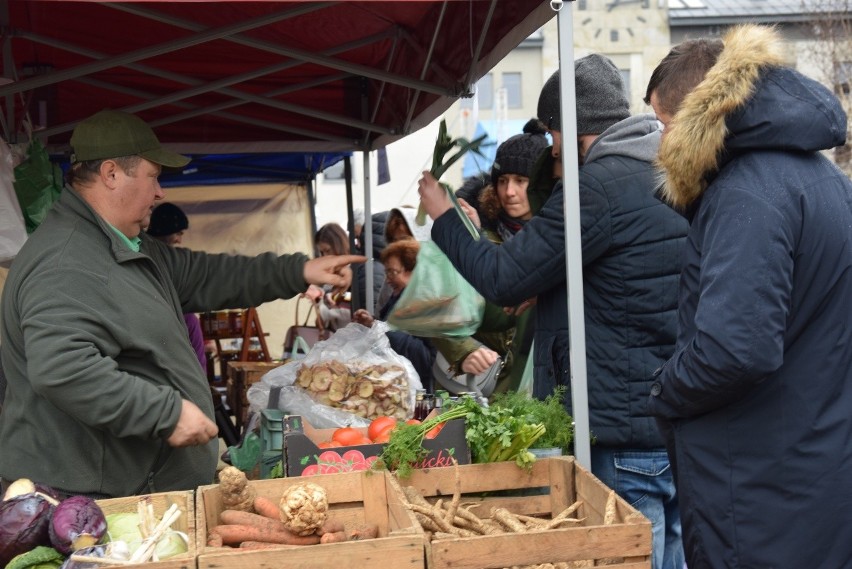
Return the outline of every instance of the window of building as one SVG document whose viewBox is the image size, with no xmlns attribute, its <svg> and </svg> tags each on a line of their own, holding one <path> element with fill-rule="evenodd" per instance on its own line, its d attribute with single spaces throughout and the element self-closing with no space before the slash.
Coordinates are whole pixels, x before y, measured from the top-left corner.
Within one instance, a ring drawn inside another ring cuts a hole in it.
<svg viewBox="0 0 852 569">
<path fill-rule="evenodd" d="M 522 97 L 521 72 L 510 72 L 502 74 L 503 87 L 506 91 L 507 102 L 508 108 L 515 109 L 522 108 Z"/>
</svg>

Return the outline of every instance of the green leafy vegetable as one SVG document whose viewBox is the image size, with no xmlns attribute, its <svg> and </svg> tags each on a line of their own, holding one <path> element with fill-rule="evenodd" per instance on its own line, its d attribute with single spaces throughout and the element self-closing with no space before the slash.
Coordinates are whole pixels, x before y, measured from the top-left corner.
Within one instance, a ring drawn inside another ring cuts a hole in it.
<svg viewBox="0 0 852 569">
<path fill-rule="evenodd" d="M 528 450 L 546 431 L 543 424 L 530 422 L 528 416 L 515 414 L 510 408 L 482 407 L 471 397 L 465 396 L 441 414 L 418 425 L 399 425 L 391 433 L 390 439 L 374 467 L 395 470 L 400 479 L 409 476 L 414 465 L 423 459 L 429 452 L 421 446 L 426 434 L 440 423 L 455 419 L 464 418 L 466 425 L 466 437 L 475 463 L 514 461 L 521 467 L 528 469 L 536 459 Z"/>
<path fill-rule="evenodd" d="M 492 406 L 490 407 L 479 407 L 477 412 L 469 414 L 466 418 L 466 437 L 475 463 L 514 461 L 519 467 L 528 468 L 536 461 L 534 455 L 528 450 L 538 438 L 545 434 L 545 427 L 540 423 L 530 423 L 525 416 L 516 416 L 511 409 Z"/>
<path fill-rule="evenodd" d="M 545 426 L 546 431 L 530 448 L 560 448 L 569 453 L 571 453 L 574 433 L 573 419 L 564 406 L 564 398 L 567 390 L 565 386 L 558 386 L 553 393 L 542 400 L 535 399 L 524 393 L 512 392 L 493 395 L 491 407 L 510 409 L 514 415 L 525 418 L 528 423 L 539 423 Z"/>
<path fill-rule="evenodd" d="M 439 131 L 433 152 L 433 159 L 430 173 L 438 180 L 457 161 L 468 152 L 473 152 L 484 157 L 480 149 L 487 137 L 486 133 L 471 141 L 464 138 L 453 139 L 448 133 L 445 120 L 441 120 Z M 461 209 L 456 197 L 447 185 L 442 185 L 450 197 L 457 212 L 475 239 L 479 237 L 479 233 L 467 216 Z M 426 220 L 426 213 L 421 204 L 418 208 L 415 220 L 418 225 L 423 226 Z M 446 155 L 458 146 L 458 151 L 445 160 Z"/>
</svg>

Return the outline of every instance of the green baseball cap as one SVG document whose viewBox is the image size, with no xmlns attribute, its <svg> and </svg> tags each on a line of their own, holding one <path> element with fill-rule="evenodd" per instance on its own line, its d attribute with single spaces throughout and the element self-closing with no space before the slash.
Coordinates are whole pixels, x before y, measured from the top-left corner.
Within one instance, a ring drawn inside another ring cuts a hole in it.
<svg viewBox="0 0 852 569">
<path fill-rule="evenodd" d="M 135 115 L 115 110 L 103 110 L 80 122 L 74 129 L 70 142 L 73 153 L 71 163 L 138 155 L 161 166 L 175 168 L 183 167 L 190 162 L 190 158 L 163 148 L 153 131 L 147 124 Z"/>
</svg>

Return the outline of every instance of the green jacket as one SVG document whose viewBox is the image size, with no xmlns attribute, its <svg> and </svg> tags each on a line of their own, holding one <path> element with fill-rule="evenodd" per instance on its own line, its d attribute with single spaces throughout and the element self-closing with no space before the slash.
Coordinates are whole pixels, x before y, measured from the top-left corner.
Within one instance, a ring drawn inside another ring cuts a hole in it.
<svg viewBox="0 0 852 569">
<path fill-rule="evenodd" d="M 217 462 L 218 440 L 203 446 L 172 448 L 166 442 L 179 418 L 182 398 L 193 402 L 213 420 L 213 406 L 208 384 L 189 341 L 182 313 L 258 305 L 276 298 L 293 296 L 307 288 L 302 275 L 306 257 L 302 254 L 278 256 L 270 253 L 252 257 L 202 253 L 164 245 L 143 234 L 140 253 L 133 252 L 73 189 L 66 188 L 37 231 L 32 234 L 11 266 L 2 296 L 2 363 L 9 384 L 0 423 L 0 476 L 8 480 L 26 477 L 68 492 L 118 497 L 158 491 L 189 490 L 213 481 Z"/>
</svg>

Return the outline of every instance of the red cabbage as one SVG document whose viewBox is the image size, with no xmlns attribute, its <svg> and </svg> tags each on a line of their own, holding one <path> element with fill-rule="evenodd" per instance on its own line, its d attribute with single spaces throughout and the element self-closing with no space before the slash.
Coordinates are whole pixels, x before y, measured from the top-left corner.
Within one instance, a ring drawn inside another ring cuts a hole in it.
<svg viewBox="0 0 852 569">
<path fill-rule="evenodd" d="M 63 554 L 68 555 L 80 548 L 92 546 L 99 542 L 107 530 L 107 524 L 103 512 L 93 499 L 82 496 L 73 496 L 62 501 L 56 506 L 49 525 L 50 540 L 54 547 Z"/>
<path fill-rule="evenodd" d="M 39 545 L 50 546 L 49 524 L 53 507 L 47 500 L 37 494 L 29 493 L 0 502 L 0 567 L 4 567 L 16 555 L 29 551 Z"/>
</svg>

